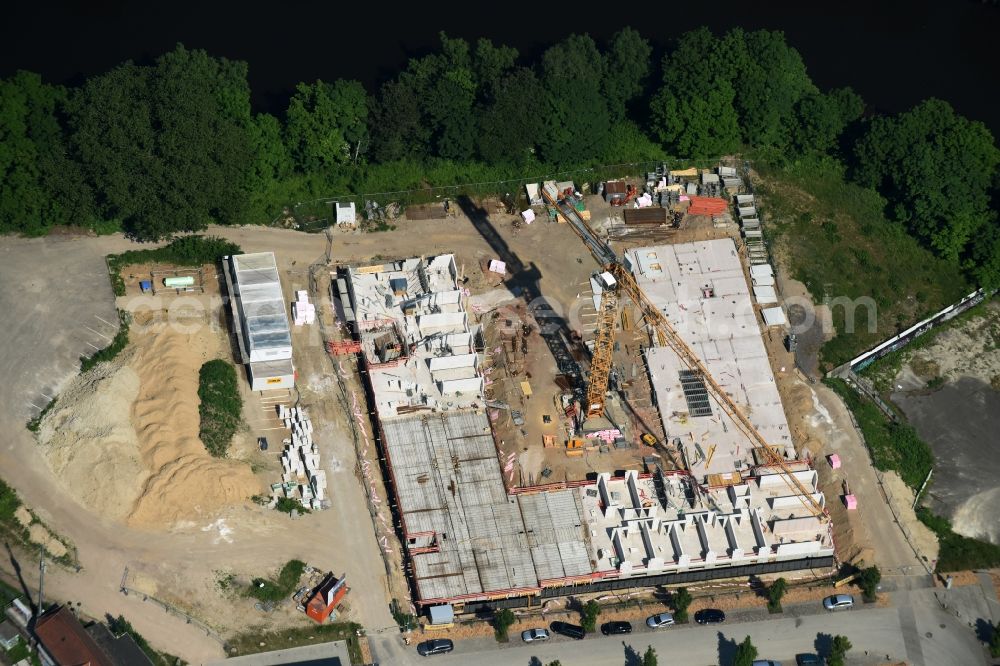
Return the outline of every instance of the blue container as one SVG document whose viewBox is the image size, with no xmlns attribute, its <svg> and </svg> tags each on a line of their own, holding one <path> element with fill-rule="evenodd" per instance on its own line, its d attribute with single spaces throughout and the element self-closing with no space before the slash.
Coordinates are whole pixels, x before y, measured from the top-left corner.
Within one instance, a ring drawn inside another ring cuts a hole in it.
<svg viewBox="0 0 1000 666">
<path fill-rule="evenodd" d="M 151 281 L 140 281 L 139 286 L 140 284 L 140 287 L 143 292 L 147 292 L 151 290 Z"/>
</svg>

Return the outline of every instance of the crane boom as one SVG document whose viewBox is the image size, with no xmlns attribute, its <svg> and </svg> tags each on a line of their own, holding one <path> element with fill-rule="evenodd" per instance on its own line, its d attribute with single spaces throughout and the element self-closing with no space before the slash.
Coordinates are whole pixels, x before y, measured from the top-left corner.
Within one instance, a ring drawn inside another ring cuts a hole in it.
<svg viewBox="0 0 1000 666">
<path fill-rule="evenodd" d="M 643 292 L 629 270 L 613 251 L 579 215 L 574 207 L 563 198 L 556 189 L 547 185 L 542 187 L 543 195 L 563 216 L 574 231 L 583 241 L 595 258 L 616 280 L 615 287 L 602 290 L 601 305 L 588 386 L 588 417 L 603 415 L 613 350 L 615 316 L 618 300 L 615 290 L 624 291 L 632 300 L 655 331 L 660 345 L 670 347 L 687 367 L 701 375 L 709 393 L 720 407 L 749 439 L 752 446 L 763 453 L 764 459 L 781 470 L 780 475 L 812 514 L 823 519 L 828 518 L 828 512 L 794 474 L 784 461 L 722 387 L 715 381 L 704 364 L 683 340 L 660 310 Z"/>
</svg>

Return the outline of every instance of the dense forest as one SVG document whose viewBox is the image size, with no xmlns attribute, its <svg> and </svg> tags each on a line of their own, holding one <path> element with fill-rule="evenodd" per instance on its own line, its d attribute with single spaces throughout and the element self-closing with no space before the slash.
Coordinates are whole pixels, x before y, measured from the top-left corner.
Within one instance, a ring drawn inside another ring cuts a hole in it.
<svg viewBox="0 0 1000 666">
<path fill-rule="evenodd" d="M 704 28 L 684 34 L 660 56 L 638 32 L 626 28 L 601 45 L 586 35 L 573 35 L 545 50 L 537 62 L 524 62 L 516 50 L 481 39 L 474 44 L 442 35 L 438 51 L 410 61 L 406 69 L 372 92 L 353 80 L 299 83 L 282 118 L 252 111 L 246 65 L 179 46 L 149 64 L 125 63 L 74 88 L 49 85 L 28 71 L 0 81 L 0 232 L 36 235 L 60 225 L 84 226 L 100 233 L 122 230 L 137 240 L 163 239 L 177 232 L 201 230 L 208 224 L 268 223 L 289 203 L 338 194 L 386 191 L 508 178 L 595 165 L 669 158 L 711 158 L 739 152 L 770 164 L 833 163 L 858 184 L 875 189 L 883 198 L 887 215 L 937 255 L 983 286 L 1000 286 L 1000 230 L 995 213 L 1000 152 L 985 125 L 961 117 L 945 102 L 932 99 L 894 117 L 867 114 L 863 100 L 849 88 L 822 91 L 812 83 L 803 60 L 779 32 L 733 30 L 719 37 Z"/>
</svg>

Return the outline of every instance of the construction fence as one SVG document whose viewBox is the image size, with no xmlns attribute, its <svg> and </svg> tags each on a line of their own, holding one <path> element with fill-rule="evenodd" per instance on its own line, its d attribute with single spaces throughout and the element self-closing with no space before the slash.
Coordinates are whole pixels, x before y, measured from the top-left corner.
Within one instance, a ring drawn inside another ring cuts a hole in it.
<svg viewBox="0 0 1000 666">
<path fill-rule="evenodd" d="M 292 214 L 299 229 L 310 231 L 320 231 L 332 224 L 332 207 L 338 203 L 354 203 L 359 217 L 371 219 L 381 210 L 385 218 L 394 219 L 402 216 L 408 206 L 451 200 L 464 196 L 480 199 L 488 197 L 513 197 L 512 203 L 523 209 L 529 207 L 524 187 L 528 183 L 541 183 L 548 180 L 571 181 L 585 194 L 595 193 L 598 184 L 608 180 L 640 176 L 644 178 L 659 167 L 710 169 L 721 165 L 742 167 L 746 164 L 740 160 L 672 160 L 666 161 L 642 161 L 580 168 L 509 179 L 438 186 L 405 190 L 338 195 L 299 203 L 292 207 Z"/>
</svg>

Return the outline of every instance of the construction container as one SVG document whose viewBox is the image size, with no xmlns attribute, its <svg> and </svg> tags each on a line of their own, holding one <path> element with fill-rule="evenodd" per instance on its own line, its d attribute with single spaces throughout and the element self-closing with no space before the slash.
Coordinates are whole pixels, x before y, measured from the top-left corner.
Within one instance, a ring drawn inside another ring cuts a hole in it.
<svg viewBox="0 0 1000 666">
<path fill-rule="evenodd" d="M 194 276 L 178 276 L 176 277 L 169 277 L 164 279 L 164 286 L 168 288 L 177 288 L 194 286 L 195 281 Z"/>
</svg>

